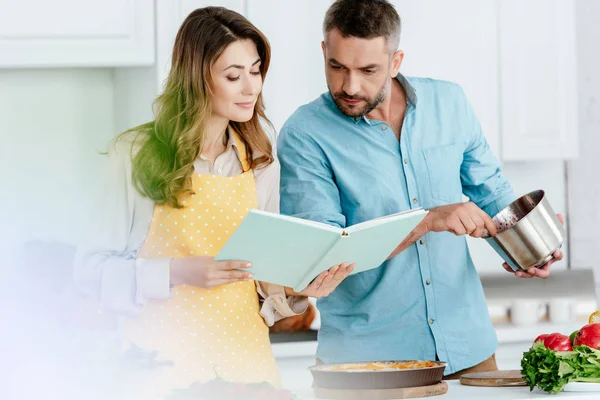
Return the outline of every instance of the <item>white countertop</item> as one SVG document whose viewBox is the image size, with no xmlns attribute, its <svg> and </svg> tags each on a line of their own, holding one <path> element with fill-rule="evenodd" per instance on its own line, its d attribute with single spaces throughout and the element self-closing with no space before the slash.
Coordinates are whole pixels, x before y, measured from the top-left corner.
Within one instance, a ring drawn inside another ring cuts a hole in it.
<svg viewBox="0 0 600 400">
<path fill-rule="evenodd" d="M 432 397 L 432 399 L 448 400 L 479 399 L 510 400 L 533 399 L 544 399 L 548 400 L 558 398 L 556 399 L 597 400 L 600 398 L 600 392 L 562 392 L 556 395 L 550 395 L 538 389 L 531 392 L 528 387 L 504 387 L 500 388 L 488 387 L 479 387 L 463 386 L 457 381 L 448 381 L 449 388 L 447 393 L 443 395 Z M 303 400 L 313 400 L 317 398 L 313 396 L 311 389 L 304 391 L 295 391 L 293 392 Z"/>
<path fill-rule="evenodd" d="M 279 343 L 274 343 L 271 345 L 274 356 L 277 359 L 281 358 L 302 357 L 316 357 L 317 343 L 316 339 L 310 341 L 289 342 Z"/>
</svg>

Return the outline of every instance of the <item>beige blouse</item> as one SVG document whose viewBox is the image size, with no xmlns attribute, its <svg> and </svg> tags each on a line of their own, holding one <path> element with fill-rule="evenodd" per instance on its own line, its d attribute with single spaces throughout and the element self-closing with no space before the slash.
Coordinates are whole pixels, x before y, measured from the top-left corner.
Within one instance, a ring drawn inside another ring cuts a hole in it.
<svg viewBox="0 0 600 400">
<path fill-rule="evenodd" d="M 149 299 L 168 299 L 170 295 L 170 258 L 144 259 L 136 257 L 149 231 L 155 205 L 154 201 L 142 195 L 134 188 L 132 180 L 132 157 L 139 148 L 138 142 L 132 150 L 135 132 L 119 139 L 109 150 L 105 170 L 104 181 L 99 184 L 99 192 L 88 233 L 77 250 L 74 266 L 75 280 L 83 291 L 99 300 L 105 308 L 130 316 L 136 315 Z M 283 286 L 259 282 L 258 291 L 262 303 L 260 313 L 267 325 L 271 326 L 277 320 L 304 312 L 309 304 L 307 298 L 292 296 L 286 297 Z M 268 166 L 254 171 L 259 209 L 279 213 L 279 191 L 280 167 L 276 157 L 274 162 Z M 201 155 L 194 163 L 195 173 L 225 176 L 234 176 L 242 173 L 234 136 L 229 134 L 226 150 L 215 160 L 214 165 Z"/>
</svg>

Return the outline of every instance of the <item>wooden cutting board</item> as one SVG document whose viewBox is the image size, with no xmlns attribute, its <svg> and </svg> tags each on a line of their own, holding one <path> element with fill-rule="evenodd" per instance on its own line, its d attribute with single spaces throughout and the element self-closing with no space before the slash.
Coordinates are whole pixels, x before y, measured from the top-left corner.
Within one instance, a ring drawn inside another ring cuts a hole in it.
<svg viewBox="0 0 600 400">
<path fill-rule="evenodd" d="M 512 386 L 527 386 L 526 382 L 522 378 L 520 370 L 506 370 L 502 371 L 497 371 L 474 373 L 465 374 L 460 377 L 460 383 L 464 385 L 473 386 L 499 387 Z"/>
<path fill-rule="evenodd" d="M 314 396 L 320 399 L 345 400 L 379 400 L 402 399 L 417 398 L 441 395 L 447 393 L 449 387 L 445 381 L 434 385 L 417 387 L 390 389 L 347 390 L 341 389 L 333 389 L 313 388 Z"/>
</svg>

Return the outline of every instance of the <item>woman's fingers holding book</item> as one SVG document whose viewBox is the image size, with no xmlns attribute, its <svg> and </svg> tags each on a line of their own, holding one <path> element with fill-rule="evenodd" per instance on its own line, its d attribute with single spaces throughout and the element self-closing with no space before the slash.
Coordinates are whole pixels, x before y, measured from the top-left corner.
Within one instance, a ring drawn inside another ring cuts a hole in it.
<svg viewBox="0 0 600 400">
<path fill-rule="evenodd" d="M 224 270 L 235 270 L 245 268 L 251 268 L 252 264 L 246 261 L 228 260 L 230 261 L 216 261 L 218 268 Z"/>
<path fill-rule="evenodd" d="M 324 271 L 317 276 L 305 289 L 298 293 L 294 292 L 290 294 L 295 295 L 300 295 L 310 297 L 318 298 L 323 297 L 320 289 L 325 278 L 329 275 L 329 271 Z"/>
<path fill-rule="evenodd" d="M 331 278 L 330 283 L 334 282 L 336 287 L 351 273 L 355 266 L 355 263 L 351 264 L 347 263 L 344 263 L 339 266 L 339 268 L 335 267 L 333 268 L 337 268 L 334 274 Z M 329 273 L 333 273 L 332 268 Z"/>
<path fill-rule="evenodd" d="M 234 261 L 216 261 L 216 269 L 210 273 L 211 283 L 215 286 L 253 279 L 253 275 L 247 271 L 240 271 L 240 269 L 251 268 L 251 263 L 244 261 Z"/>
<path fill-rule="evenodd" d="M 329 274 L 329 271 L 324 271 L 315 278 L 307 288 L 317 289 L 321 286 L 323 282 Z"/>
<path fill-rule="evenodd" d="M 346 262 L 336 266 L 332 267 L 329 271 L 328 276 L 322 281 L 321 288 L 325 296 L 329 295 L 352 271 L 354 268 L 355 264 L 350 264 Z"/>
<path fill-rule="evenodd" d="M 215 261 L 212 257 L 198 256 L 172 259 L 170 263 L 170 280 L 172 284 L 187 284 L 203 288 L 207 288 L 246 280 L 253 279 L 252 275 L 249 271 L 239 270 L 249 268 L 250 264 L 246 261 Z"/>
<path fill-rule="evenodd" d="M 328 273 L 320 284 L 319 289 L 322 290 L 330 287 L 331 285 L 332 280 L 340 267 L 341 266 L 334 266 L 328 270 Z M 324 293 L 324 296 L 326 296 L 330 293 Z M 344 264 L 340 265 L 343 266 Z"/>
<path fill-rule="evenodd" d="M 299 294 L 311 297 L 319 298 L 328 296 L 354 269 L 355 264 L 344 263 L 333 267 L 328 270 L 321 273 L 315 279 L 308 287 L 301 292 Z"/>
<path fill-rule="evenodd" d="M 254 278 L 251 273 L 245 271 L 231 270 L 216 270 L 209 275 L 213 279 L 221 279 L 230 280 L 233 282 L 241 280 L 246 280 Z"/>
</svg>

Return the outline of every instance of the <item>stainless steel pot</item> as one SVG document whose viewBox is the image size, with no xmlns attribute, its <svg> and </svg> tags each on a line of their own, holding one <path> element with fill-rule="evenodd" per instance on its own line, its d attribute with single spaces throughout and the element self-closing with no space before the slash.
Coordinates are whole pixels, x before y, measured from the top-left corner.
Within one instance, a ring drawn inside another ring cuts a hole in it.
<svg viewBox="0 0 600 400">
<path fill-rule="evenodd" d="M 547 199 L 543 190 L 538 190 L 527 194 L 518 199 L 499 212 L 493 219 L 499 231 L 495 237 L 484 238 L 507 263 L 514 270 L 526 270 L 532 267 L 538 267 L 542 266 L 553 258 L 553 253 L 562 247 L 566 234 L 563 226 L 559 220 Z"/>
</svg>

